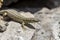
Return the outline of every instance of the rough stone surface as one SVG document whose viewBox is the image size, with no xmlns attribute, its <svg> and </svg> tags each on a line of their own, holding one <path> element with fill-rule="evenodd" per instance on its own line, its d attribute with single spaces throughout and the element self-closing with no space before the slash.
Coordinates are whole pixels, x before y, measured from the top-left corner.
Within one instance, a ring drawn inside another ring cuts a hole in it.
<svg viewBox="0 0 60 40">
<path fill-rule="evenodd" d="M 52 32 L 52 27 L 53 25 L 52 24 L 54 23 L 54 20 L 52 19 L 53 15 L 50 13 L 50 10 L 46 8 L 43 8 L 42 10 L 39 11 L 34 14 L 36 18 L 37 17 L 38 19 L 40 19 L 40 22 L 38 23 L 38 25 L 41 25 L 37 29 L 39 28 L 39 30 L 35 32 L 35 34 L 32 40 L 54 40 L 54 37 Z M 37 26 L 36 27 L 34 26 L 36 28 Z M 40 27 L 40 28 L 39 28 Z"/>
<path fill-rule="evenodd" d="M 56 8 L 51 10 L 52 14 L 54 14 L 53 18 L 55 22 L 54 26 L 52 28 L 54 36 L 56 40 L 60 40 L 60 7 Z"/>
<path fill-rule="evenodd" d="M 9 22 L 9 26 L 7 27 L 7 30 L 0 35 L 0 40 L 31 40 L 32 37 L 35 31 L 35 30 L 32 29 L 28 29 L 28 28 L 27 29 L 26 30 L 23 30 L 23 29 L 19 23 L 13 22 L 13 21 Z M 28 30 L 27 29 L 28 29 Z"/>
<path fill-rule="evenodd" d="M 4 0 L 3 4 L 7 6 L 7 5 L 11 5 L 9 4 L 19 1 L 17 0 Z"/>
<path fill-rule="evenodd" d="M 5 28 L 7 28 L 5 32 L 4 30 L 3 34 L 1 31 L 0 36 L 0 40 L 60 40 L 60 7 L 50 10 L 47 8 L 42 8 L 42 9 L 38 11 L 33 14 L 36 18 L 40 20 L 40 22 L 34 23 L 30 23 L 30 25 L 25 25 L 25 31 L 21 26 L 21 24 L 13 21 L 13 20 L 8 22 L 8 26 Z M 1 24 L 0 25 L 3 24 L 4 25 L 3 21 L 2 24 L 0 21 Z M 24 14 L 24 16 L 25 16 L 25 15 Z M 3 28 L 4 28 L 4 27 L 3 26 Z M 34 28 L 36 29 L 33 29 Z"/>
<path fill-rule="evenodd" d="M 50 10 L 50 12 L 47 12 L 48 10 L 44 12 L 44 11 L 37 12 L 37 14 L 35 15 L 36 17 L 40 18 L 41 21 L 40 24 L 42 27 L 39 31 L 36 32 L 36 34 L 34 36 L 33 40 L 40 40 L 41 39 L 41 40 L 60 40 L 60 7 Z M 42 34 L 40 35 L 40 32 L 43 33 L 41 31 L 42 28 L 44 30 L 44 35 L 42 35 Z M 43 9 L 43 10 L 46 10 L 46 9 Z M 47 34 L 49 34 L 47 35 Z M 47 13 L 46 12 L 47 12 Z M 39 15 L 38 14 L 39 14 Z M 38 15 L 38 16 L 37 16 Z M 40 31 L 40 32 L 39 31 Z M 46 33 L 46 34 L 45 33 Z M 44 35 L 45 35 L 45 36 Z M 42 38 L 41 38 L 42 37 Z M 48 38 L 47 38 L 48 37 Z"/>
<path fill-rule="evenodd" d="M 2 21 L 3 17 L 1 15 L 0 17 L 0 32 L 1 32 L 5 31 L 7 27 L 6 26 L 5 24 L 8 23 L 6 22 L 3 20 Z"/>
</svg>

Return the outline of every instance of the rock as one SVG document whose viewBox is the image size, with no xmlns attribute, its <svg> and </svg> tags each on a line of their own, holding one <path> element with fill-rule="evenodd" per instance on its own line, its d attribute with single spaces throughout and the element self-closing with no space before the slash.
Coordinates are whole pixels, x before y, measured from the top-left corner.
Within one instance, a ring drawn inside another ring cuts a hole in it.
<svg viewBox="0 0 60 40">
<path fill-rule="evenodd" d="M 40 10 L 34 14 L 36 18 L 38 18 L 39 19 L 41 24 L 45 24 L 46 23 L 51 22 L 51 19 L 53 22 L 52 16 L 53 16 L 51 12 L 50 14 L 50 10 L 47 8 L 42 8 L 44 9 Z M 47 21 L 48 20 L 50 21 Z"/>
<path fill-rule="evenodd" d="M 35 31 L 34 29 L 30 29 L 26 27 L 26 30 L 23 31 L 23 27 L 22 29 L 21 24 L 11 21 L 11 23 L 10 21 L 6 31 L 0 35 L 0 39 L 3 40 L 31 40 L 32 37 Z"/>
<path fill-rule="evenodd" d="M 11 3 L 15 3 L 19 0 L 4 0 L 3 5 L 7 6 L 11 4 Z"/>
<path fill-rule="evenodd" d="M 2 20 L 1 19 L 2 18 L 4 17 L 0 16 L 0 27 L 0 32 L 6 31 L 6 27 L 7 28 L 5 24 L 8 23 L 6 21 Z"/>
<path fill-rule="evenodd" d="M 51 10 L 45 7 L 43 8 L 37 12 L 36 13 L 42 12 L 44 13 L 42 14 L 47 13 Z"/>
<path fill-rule="evenodd" d="M 60 8 L 59 6 L 58 8 L 52 9 L 51 12 L 54 16 L 53 15 L 53 19 L 56 21 L 59 21 L 60 19 L 60 10 L 59 12 Z"/>
<path fill-rule="evenodd" d="M 53 10 L 52 8 L 51 13 L 54 14 L 53 18 L 55 21 L 59 21 L 60 19 L 60 10 L 59 12 L 60 8 L 60 7 L 54 9 Z"/>
<path fill-rule="evenodd" d="M 41 40 L 39 39 L 44 40 L 50 40 L 50 37 L 53 38 L 51 40 L 60 40 L 60 7 L 57 8 L 50 10 L 51 11 L 46 14 L 46 10 L 45 12 L 43 11 L 41 12 L 40 10 L 41 14 L 37 14 L 36 17 L 40 19 L 41 20 L 40 23 L 41 26 L 40 27 L 42 26 L 38 32 L 36 32 L 34 37 L 33 40 Z M 44 37 L 41 33 L 40 35 L 41 30 L 42 29 L 43 29 L 44 30 L 45 38 Z M 40 15 L 40 18 L 39 16 L 37 17 L 37 15 Z M 44 10 L 44 9 L 43 8 L 43 10 Z M 47 11 L 48 11 L 48 10 L 47 9 Z M 39 31 L 40 31 L 40 32 L 39 33 Z M 45 35 L 45 33 L 46 33 L 46 34 Z M 48 34 L 49 35 L 47 35 L 47 34 Z M 48 36 L 48 39 L 47 37 Z"/>
<path fill-rule="evenodd" d="M 47 0 L 49 1 L 45 4 L 50 8 L 52 8 L 52 9 L 60 6 L 60 0 Z"/>
<path fill-rule="evenodd" d="M 41 29 L 37 31 L 32 39 L 33 40 L 54 40 L 54 37 L 52 36 L 53 34 L 49 31 L 45 31 L 42 27 Z"/>
<path fill-rule="evenodd" d="M 60 7 L 58 8 L 57 8 L 50 10 L 47 8 L 43 8 L 35 13 L 33 15 L 32 13 L 32 17 L 30 12 L 26 12 L 22 11 L 23 12 L 19 11 L 21 12 L 17 11 L 14 13 L 21 13 L 22 16 L 27 17 L 29 18 L 29 16 L 34 18 L 34 17 L 40 20 L 40 22 L 34 23 L 30 23 L 30 26 L 29 24 L 25 25 L 24 29 L 25 27 L 25 31 L 21 26 L 21 24 L 10 20 L 11 21 L 7 23 L 9 24 L 7 27 L 6 31 L 5 31 L 2 33 L 0 33 L 0 40 L 60 40 L 60 10 L 59 12 L 60 8 Z M 13 10 L 15 10 L 14 8 Z M 26 15 L 27 15 L 28 16 L 26 16 Z M 3 24 L 4 24 L 4 23 L 3 22 Z M 34 29 L 33 30 L 33 28 L 34 28 Z"/>
<path fill-rule="evenodd" d="M 54 13 L 53 18 L 55 22 L 56 23 L 54 23 L 52 28 L 54 37 L 56 40 L 60 40 L 60 7 L 54 9 L 52 9 L 51 12 L 53 15 Z"/>
<path fill-rule="evenodd" d="M 34 14 L 36 18 L 40 19 L 40 21 L 41 22 L 37 23 L 38 25 L 35 24 L 34 28 L 35 27 L 37 29 L 33 38 L 31 39 L 34 40 L 55 40 L 53 34 L 52 27 L 54 22 L 55 22 L 52 17 L 54 16 L 50 11 L 49 9 L 45 8 L 43 8 L 43 9 L 39 11 Z"/>
</svg>

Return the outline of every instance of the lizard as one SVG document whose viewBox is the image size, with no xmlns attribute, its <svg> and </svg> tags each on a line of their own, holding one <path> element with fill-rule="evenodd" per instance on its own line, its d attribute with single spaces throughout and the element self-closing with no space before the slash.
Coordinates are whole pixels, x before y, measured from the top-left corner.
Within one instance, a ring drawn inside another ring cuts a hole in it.
<svg viewBox="0 0 60 40">
<path fill-rule="evenodd" d="M 12 19 L 23 24 L 20 25 L 24 28 L 24 24 L 32 23 L 39 22 L 39 20 L 35 18 L 27 18 L 19 14 L 16 10 L 12 9 L 8 9 L 6 10 L 2 10 L 1 9 L 0 14 L 3 14 L 3 16 L 7 16 L 6 15 Z"/>
</svg>

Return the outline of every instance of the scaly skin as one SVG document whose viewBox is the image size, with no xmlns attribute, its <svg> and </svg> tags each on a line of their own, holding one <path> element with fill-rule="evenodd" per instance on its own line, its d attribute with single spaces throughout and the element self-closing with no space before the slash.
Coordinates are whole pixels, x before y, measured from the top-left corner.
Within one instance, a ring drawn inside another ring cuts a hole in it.
<svg viewBox="0 0 60 40">
<path fill-rule="evenodd" d="M 10 9 L 11 10 L 8 9 L 6 10 L 1 10 L 0 13 L 1 14 L 5 15 L 4 16 L 8 15 L 7 16 L 16 21 L 22 23 L 23 28 L 24 26 L 24 24 L 30 23 L 39 22 L 39 20 L 35 18 L 27 18 L 19 14 L 16 10 Z"/>
</svg>

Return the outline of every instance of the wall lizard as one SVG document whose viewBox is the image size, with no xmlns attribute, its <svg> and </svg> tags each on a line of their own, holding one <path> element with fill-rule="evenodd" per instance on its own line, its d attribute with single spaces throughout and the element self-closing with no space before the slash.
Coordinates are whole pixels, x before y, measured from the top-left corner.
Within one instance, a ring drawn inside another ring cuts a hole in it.
<svg viewBox="0 0 60 40">
<path fill-rule="evenodd" d="M 27 18 L 19 14 L 16 10 L 12 9 L 7 9 L 5 10 L 1 10 L 0 13 L 1 14 L 5 15 L 4 16 L 8 15 L 7 16 L 16 21 L 22 23 L 22 27 L 24 28 L 24 24 L 32 23 L 37 22 L 39 22 L 39 20 L 35 18 Z"/>
</svg>

